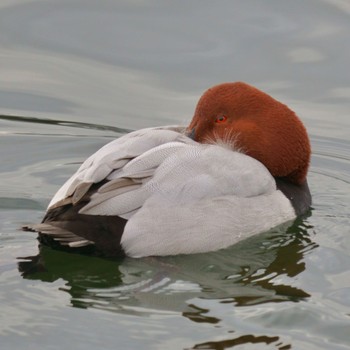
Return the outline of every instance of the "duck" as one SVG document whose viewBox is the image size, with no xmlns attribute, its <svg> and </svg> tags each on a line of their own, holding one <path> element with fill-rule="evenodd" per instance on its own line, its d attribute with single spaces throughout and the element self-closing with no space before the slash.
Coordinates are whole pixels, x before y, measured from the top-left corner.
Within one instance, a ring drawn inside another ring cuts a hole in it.
<svg viewBox="0 0 350 350">
<path fill-rule="evenodd" d="M 291 222 L 309 211 L 312 201 L 307 179 L 311 150 L 309 138 L 305 127 L 297 115 L 287 106 L 255 87 L 243 82 L 229 82 L 216 85 L 205 91 L 198 101 L 193 118 L 187 126 L 175 125 L 142 129 L 131 132 L 107 144 L 84 161 L 76 172 L 63 185 L 52 198 L 41 223 L 27 226 L 26 230 L 38 232 L 39 244 L 74 252 L 83 252 L 110 257 L 140 257 L 204 253 L 227 248 L 247 238 L 267 231 L 284 223 Z"/>
</svg>

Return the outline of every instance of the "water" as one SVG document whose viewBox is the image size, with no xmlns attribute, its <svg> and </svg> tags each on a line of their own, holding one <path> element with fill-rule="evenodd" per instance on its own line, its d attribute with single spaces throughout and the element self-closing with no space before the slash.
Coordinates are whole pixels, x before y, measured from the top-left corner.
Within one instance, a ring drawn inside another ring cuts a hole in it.
<svg viewBox="0 0 350 350">
<path fill-rule="evenodd" d="M 1 308 L 0 325 L 1 349 L 239 349 L 350 349 L 350 195 L 350 120 L 350 76 L 348 72 L 350 32 L 350 3 L 344 0 L 317 0 L 282 2 L 277 0 L 221 1 L 168 2 L 65 0 L 56 1 L 22 0 L 3 0 L 0 4 L 0 301 Z M 131 130 L 149 126 L 186 123 L 191 119 L 197 99 L 206 88 L 219 82 L 243 80 L 268 92 L 294 109 L 308 127 L 314 152 L 308 181 L 313 195 L 313 210 L 309 216 L 296 221 L 292 227 L 283 226 L 222 251 L 198 255 L 113 261 L 63 253 L 44 248 L 39 252 L 35 234 L 19 231 L 22 224 L 39 222 L 52 195 L 85 158 L 107 142 Z"/>
</svg>

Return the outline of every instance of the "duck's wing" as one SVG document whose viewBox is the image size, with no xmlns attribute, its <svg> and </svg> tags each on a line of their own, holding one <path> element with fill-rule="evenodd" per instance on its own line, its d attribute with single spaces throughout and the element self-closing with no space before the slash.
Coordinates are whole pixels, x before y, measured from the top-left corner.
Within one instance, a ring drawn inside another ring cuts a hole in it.
<svg viewBox="0 0 350 350">
<path fill-rule="evenodd" d="M 157 166 L 158 159 L 155 159 L 153 163 L 144 163 L 136 169 L 133 174 L 133 180 L 129 179 L 121 179 L 123 170 L 131 161 L 156 147 L 171 142 L 186 143 L 194 142 L 187 137 L 183 135 L 184 127 L 170 127 L 149 128 L 136 131 L 123 136 L 105 145 L 95 153 L 85 160 L 77 171 L 56 193 L 49 204 L 48 210 L 56 208 L 70 203 L 75 205 L 85 198 L 93 184 L 107 184 L 102 190 L 105 194 L 107 188 L 111 189 L 113 187 L 108 185 L 109 182 L 118 178 L 118 180 L 113 182 L 114 189 L 120 188 L 120 191 L 127 191 L 135 189 L 145 178 L 149 177 Z M 153 159 L 149 156 L 148 159 Z"/>
<path fill-rule="evenodd" d="M 86 215 L 98 215 L 117 216 L 128 219 L 142 206 L 147 199 L 159 190 L 156 182 L 151 181 L 158 168 L 168 158 L 175 154 L 181 149 L 189 146 L 193 141 L 185 139 L 181 143 L 178 138 L 177 141 L 173 141 L 154 147 L 137 157 L 133 159 L 122 168 L 114 171 L 107 176 L 107 181 L 92 194 L 89 201 L 79 212 Z"/>
<path fill-rule="evenodd" d="M 95 245 L 99 250 L 110 255 L 118 254 L 118 248 L 121 236 L 127 219 L 134 214 L 147 198 L 147 191 L 142 189 L 144 183 L 148 182 L 157 168 L 168 156 L 179 148 L 195 142 L 183 134 L 184 128 L 173 126 L 139 130 L 126 135 L 104 146 L 84 162 L 78 170 L 58 191 L 50 203 L 46 215 L 41 224 L 26 227 L 26 229 L 40 232 L 40 240 L 51 245 L 56 242 L 61 246 L 67 246 L 73 248 Z"/>
</svg>

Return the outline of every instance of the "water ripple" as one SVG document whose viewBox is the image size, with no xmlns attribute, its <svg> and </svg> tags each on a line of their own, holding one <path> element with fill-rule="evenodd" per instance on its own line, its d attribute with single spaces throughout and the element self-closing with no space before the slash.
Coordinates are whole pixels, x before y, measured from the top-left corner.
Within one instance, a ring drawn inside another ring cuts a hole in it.
<svg viewBox="0 0 350 350">
<path fill-rule="evenodd" d="M 133 130 L 128 129 L 111 126 L 104 125 L 79 122 L 75 122 L 64 120 L 60 120 L 40 118 L 34 117 L 7 115 L 0 115 L 0 120 L 5 120 L 13 122 L 27 123 L 40 124 L 56 126 L 63 126 L 83 129 L 87 129 L 105 131 L 112 131 L 118 134 L 122 135 L 130 132 Z"/>
</svg>

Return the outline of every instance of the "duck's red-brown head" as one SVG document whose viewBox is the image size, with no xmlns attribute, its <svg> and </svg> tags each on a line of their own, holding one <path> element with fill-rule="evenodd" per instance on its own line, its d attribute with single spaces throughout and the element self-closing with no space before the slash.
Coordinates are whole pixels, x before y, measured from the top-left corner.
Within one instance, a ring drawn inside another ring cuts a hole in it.
<svg viewBox="0 0 350 350">
<path fill-rule="evenodd" d="M 194 135 L 195 140 L 202 143 L 222 142 L 231 144 L 237 149 L 258 160 L 264 164 L 274 177 L 284 177 L 296 184 L 301 184 L 305 182 L 309 164 L 311 151 L 309 139 L 305 128 L 295 113 L 286 106 L 265 93 L 247 84 L 240 82 L 224 83 L 208 89 L 202 96 L 197 105 L 194 116 L 188 128 Z"/>
</svg>

